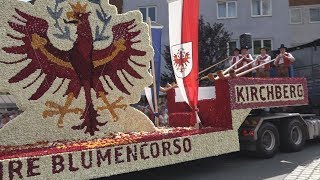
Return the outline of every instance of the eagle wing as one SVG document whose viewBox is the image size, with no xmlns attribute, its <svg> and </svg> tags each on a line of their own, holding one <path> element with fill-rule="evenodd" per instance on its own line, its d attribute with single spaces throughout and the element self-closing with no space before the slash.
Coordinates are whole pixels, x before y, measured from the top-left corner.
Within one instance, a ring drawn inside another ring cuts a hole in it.
<svg viewBox="0 0 320 180">
<path fill-rule="evenodd" d="M 145 65 L 134 61 L 130 58 L 133 56 L 145 56 L 146 52 L 135 49 L 131 46 L 136 43 L 141 42 L 132 40 L 142 32 L 139 30 L 137 31 L 133 30 L 136 26 L 134 20 L 127 22 L 118 24 L 112 28 L 113 36 L 113 41 L 111 45 L 105 49 L 101 50 L 93 50 L 93 56 L 94 74 L 95 78 L 103 77 L 107 84 L 112 89 L 106 77 L 109 76 L 113 84 L 123 93 L 130 94 L 126 87 L 117 74 L 118 71 L 120 71 L 128 84 L 134 86 L 126 76 L 125 72 L 137 79 L 142 79 L 143 77 L 139 74 L 137 72 L 129 63 L 130 62 L 137 66 L 145 67 Z"/>
<path fill-rule="evenodd" d="M 76 79 L 77 75 L 72 66 L 69 59 L 69 54 L 67 51 L 63 51 L 56 48 L 53 45 L 50 41 L 47 35 L 48 27 L 48 23 L 46 20 L 29 15 L 17 9 L 16 10 L 17 15 L 14 15 L 15 21 L 8 22 L 10 27 L 17 32 L 21 33 L 24 37 L 17 37 L 11 34 L 7 34 L 11 39 L 22 41 L 24 45 L 18 46 L 6 47 L 2 49 L 7 53 L 12 54 L 26 55 L 24 58 L 17 61 L 11 62 L 6 61 L 0 63 L 9 64 L 15 64 L 23 62 L 27 60 L 31 60 L 29 64 L 18 73 L 9 79 L 9 83 L 16 83 L 21 81 L 27 78 L 38 70 L 41 70 L 41 72 L 37 78 L 32 82 L 24 88 L 27 88 L 33 84 L 43 75 L 46 75 L 43 81 L 37 90 L 30 98 L 30 100 L 36 100 L 43 96 L 49 89 L 52 85 L 56 78 L 62 78 L 64 83 L 65 78 L 71 80 Z M 58 91 L 62 85 L 61 84 L 56 91 Z"/>
</svg>

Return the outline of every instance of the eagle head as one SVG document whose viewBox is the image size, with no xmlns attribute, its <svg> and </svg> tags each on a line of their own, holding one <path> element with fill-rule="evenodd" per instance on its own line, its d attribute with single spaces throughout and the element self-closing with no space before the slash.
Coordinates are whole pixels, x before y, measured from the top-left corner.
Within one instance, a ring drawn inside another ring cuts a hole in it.
<svg viewBox="0 0 320 180">
<path fill-rule="evenodd" d="M 72 11 L 68 12 L 67 13 L 67 17 L 68 21 L 65 20 L 66 23 L 69 23 L 77 25 L 78 24 L 85 21 L 88 21 L 88 18 L 91 13 L 86 11 L 87 5 L 88 4 L 80 5 L 82 4 L 78 2 L 75 4 L 70 4 L 71 8 L 72 6 Z"/>
</svg>

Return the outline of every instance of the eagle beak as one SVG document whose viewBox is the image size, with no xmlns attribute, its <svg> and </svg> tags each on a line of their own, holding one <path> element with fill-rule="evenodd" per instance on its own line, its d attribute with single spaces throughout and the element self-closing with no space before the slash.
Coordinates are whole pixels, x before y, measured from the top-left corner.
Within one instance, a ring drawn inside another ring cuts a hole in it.
<svg viewBox="0 0 320 180">
<path fill-rule="evenodd" d="M 68 21 L 64 19 L 64 22 L 67 24 L 78 24 L 79 21 L 75 18 L 75 16 L 74 12 L 70 11 L 72 12 L 67 12 L 67 15 L 66 13 Z"/>
<path fill-rule="evenodd" d="M 74 12 L 67 12 L 67 19 L 70 20 L 72 19 L 73 21 L 75 19 L 74 14 Z"/>
<path fill-rule="evenodd" d="M 77 24 L 80 23 L 76 20 L 72 20 L 68 21 L 64 19 L 63 18 L 64 23 L 69 24 Z"/>
</svg>

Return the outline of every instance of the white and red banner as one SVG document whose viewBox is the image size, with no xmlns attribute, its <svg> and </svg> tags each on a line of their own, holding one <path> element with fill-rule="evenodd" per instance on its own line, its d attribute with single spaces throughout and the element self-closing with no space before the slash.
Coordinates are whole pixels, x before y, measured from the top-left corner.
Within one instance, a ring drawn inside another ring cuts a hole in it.
<svg viewBox="0 0 320 180">
<path fill-rule="evenodd" d="M 168 0 L 169 10 L 169 33 L 170 39 L 171 57 L 174 71 L 176 78 L 177 83 L 181 92 L 183 98 L 193 109 L 197 109 L 198 99 L 198 74 L 199 70 L 198 63 L 198 32 L 199 10 L 199 0 Z"/>
</svg>

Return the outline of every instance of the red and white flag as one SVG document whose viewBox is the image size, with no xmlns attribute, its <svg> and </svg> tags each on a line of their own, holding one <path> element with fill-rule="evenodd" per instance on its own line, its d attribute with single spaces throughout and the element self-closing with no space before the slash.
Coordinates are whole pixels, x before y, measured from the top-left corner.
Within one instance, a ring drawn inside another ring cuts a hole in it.
<svg viewBox="0 0 320 180">
<path fill-rule="evenodd" d="M 169 12 L 169 31 L 170 41 L 171 57 L 174 71 L 176 78 L 177 83 L 184 99 L 190 106 L 192 108 L 195 110 L 197 109 L 198 99 L 198 74 L 199 70 L 198 59 L 198 32 L 199 10 L 199 0 L 168 0 Z M 198 123 L 200 121 L 197 115 Z"/>
</svg>

